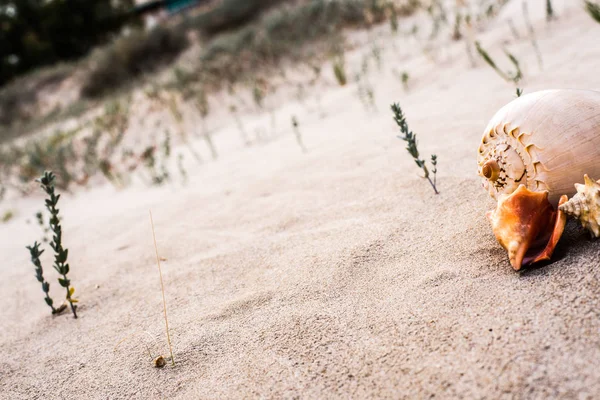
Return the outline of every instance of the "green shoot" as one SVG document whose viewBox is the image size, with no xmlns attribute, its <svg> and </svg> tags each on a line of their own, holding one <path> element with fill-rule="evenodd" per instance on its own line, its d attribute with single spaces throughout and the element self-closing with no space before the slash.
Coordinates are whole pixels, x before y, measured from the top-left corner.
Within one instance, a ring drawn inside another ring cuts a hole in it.
<svg viewBox="0 0 600 400">
<path fill-rule="evenodd" d="M 460 40 L 462 37 L 461 29 L 462 15 L 458 12 L 455 17 L 455 22 L 453 31 L 452 35 L 452 39 L 456 41 Z"/>
<path fill-rule="evenodd" d="M 517 97 L 521 97 L 522 93 L 523 95 L 523 90 L 520 88 L 516 88 L 516 95 Z"/>
<path fill-rule="evenodd" d="M 252 93 L 254 102 L 258 109 L 262 109 L 264 104 L 265 92 L 264 88 L 260 84 L 259 82 L 254 82 Z"/>
<path fill-rule="evenodd" d="M 480 55 L 488 65 L 494 69 L 501 77 L 507 81 L 514 81 L 512 82 L 517 83 L 523 78 L 519 63 L 515 56 L 510 53 L 506 51 L 504 52 L 514 66 L 515 68 L 515 72 L 505 72 L 500 69 L 488 53 L 482 48 L 480 43 L 476 40 L 475 45 L 477 50 Z"/>
<path fill-rule="evenodd" d="M 2 223 L 6 223 L 11 220 L 14 216 L 14 212 L 12 210 L 8 210 L 4 212 L 0 218 L 0 220 Z"/>
<path fill-rule="evenodd" d="M 546 0 L 546 19 L 548 22 L 554 19 L 554 13 L 551 0 Z"/>
<path fill-rule="evenodd" d="M 292 120 L 291 120 L 294 133 L 297 142 L 303 153 L 304 153 L 308 152 L 303 142 L 300 130 L 299 129 L 299 124 L 297 119 L 296 116 L 292 116 Z"/>
<path fill-rule="evenodd" d="M 403 73 L 402 71 L 401 78 L 402 84 L 405 91 L 408 91 L 409 87 L 408 88 L 409 75 L 405 70 Z"/>
<path fill-rule="evenodd" d="M 600 23 L 600 5 L 594 3 L 590 1 L 586 0 L 585 3 L 586 10 L 589 14 L 596 22 Z"/>
<path fill-rule="evenodd" d="M 417 166 L 423 170 L 424 176 L 429 182 L 434 190 L 435 194 L 439 194 L 436 184 L 437 164 L 437 157 L 435 154 L 431 156 L 431 163 L 433 167 L 431 174 L 428 169 L 425 160 L 419 159 L 419 152 L 417 146 L 416 134 L 409 130 L 405 117 L 399 105 L 400 104 L 392 104 L 391 108 L 394 114 L 394 120 L 399 127 L 402 136 L 398 135 L 398 138 L 408 143 L 406 149 L 413 158 Z M 433 180 L 432 182 L 431 175 L 433 174 Z"/>
<path fill-rule="evenodd" d="M 431 156 L 431 163 L 433 167 L 432 171 L 434 179 L 433 182 L 434 189 L 436 187 L 436 183 L 437 165 L 437 155 L 433 154 Z"/>
<path fill-rule="evenodd" d="M 48 237 L 47 237 L 49 230 L 44 221 L 43 214 L 40 210 L 35 215 L 37 223 L 39 225 L 43 232 L 43 236 L 42 240 L 44 243 L 48 242 Z"/>
<path fill-rule="evenodd" d="M 507 21 L 508 24 L 512 34 L 515 40 L 520 40 L 520 35 L 512 19 L 510 17 Z"/>
<path fill-rule="evenodd" d="M 187 182 L 187 172 L 184 167 L 183 163 L 184 159 L 184 155 L 180 153 L 177 158 L 177 166 L 181 176 L 184 184 L 188 183 Z"/>
<path fill-rule="evenodd" d="M 229 108 L 230 113 L 234 116 L 235 121 L 241 136 L 243 142 L 245 146 L 247 146 L 251 145 L 251 143 L 249 139 L 241 119 L 240 118 L 237 112 L 238 110 L 236 105 L 234 104 L 233 104 L 229 106 Z"/>
<path fill-rule="evenodd" d="M 62 229 L 59 218 L 59 210 L 57 207 L 60 196 L 55 194 L 55 176 L 52 172 L 46 171 L 42 177 L 38 181 L 43 189 L 49 197 L 45 202 L 47 208 L 51 215 L 50 222 L 50 228 L 54 235 L 53 239 L 50 243 L 50 247 L 54 250 L 55 255 L 54 268 L 62 277 L 58 279 L 60 285 L 66 289 L 66 298 L 70 305 L 74 318 L 77 318 L 76 307 L 74 304 L 78 301 L 72 297 L 74 290 L 67 276 L 70 268 L 67 262 L 68 254 L 68 249 L 64 249 L 62 243 Z"/>
<path fill-rule="evenodd" d="M 390 13 L 390 26 L 391 30 L 394 34 L 398 32 L 399 25 L 398 20 L 398 14 L 395 7 L 393 3 L 388 3 L 388 5 Z"/>
<path fill-rule="evenodd" d="M 337 81 L 340 86 L 345 86 L 347 83 L 347 77 L 345 69 L 345 62 L 343 57 L 339 57 L 334 61 L 333 66 L 333 71 Z"/>
<path fill-rule="evenodd" d="M 48 282 L 44 280 L 42 267 L 40 259 L 41 254 L 45 251 L 39 249 L 40 244 L 36 240 L 33 246 L 27 246 L 26 248 L 30 251 L 31 261 L 35 265 L 36 276 L 37 280 L 42 284 L 42 289 L 45 294 L 45 301 L 47 305 L 51 308 L 53 314 L 57 314 L 57 309 L 53 305 L 53 301 L 49 295 L 49 288 L 50 286 Z"/>
<path fill-rule="evenodd" d="M 206 130 L 206 119 L 210 112 L 210 108 L 206 91 L 204 87 L 202 87 L 197 94 L 195 103 L 201 117 L 201 121 L 202 135 L 211 153 L 213 160 L 215 160 L 218 158 L 218 154 L 210 133 Z"/>
</svg>

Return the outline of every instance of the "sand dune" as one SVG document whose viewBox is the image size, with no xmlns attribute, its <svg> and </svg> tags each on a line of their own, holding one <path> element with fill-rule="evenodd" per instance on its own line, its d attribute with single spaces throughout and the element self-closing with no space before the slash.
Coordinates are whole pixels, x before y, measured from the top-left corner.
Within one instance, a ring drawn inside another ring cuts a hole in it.
<svg viewBox="0 0 600 400">
<path fill-rule="evenodd" d="M 321 87 L 321 111 L 305 109 L 290 99 L 277 110 L 282 122 L 297 114 L 308 153 L 302 154 L 287 123 L 280 122 L 281 134 L 268 143 L 244 148 L 233 121 L 213 121 L 222 157 L 198 168 L 190 164 L 188 186 L 173 184 L 159 188 L 134 187 L 120 191 L 107 186 L 63 197 L 65 242 L 70 250 L 72 279 L 80 299 L 79 319 L 49 316 L 24 247 L 39 236 L 38 227 L 24 222 L 42 206 L 40 195 L 13 201 L 19 216 L 0 228 L 0 290 L 5 300 L 1 315 L 0 397 L 9 399 L 56 398 L 72 399 L 237 398 L 596 398 L 600 393 L 600 245 L 578 226 L 570 222 L 552 263 L 515 274 L 492 232 L 484 213 L 494 206 L 476 174 L 476 149 L 486 123 L 499 107 L 513 99 L 515 90 L 484 64 L 471 69 L 463 41 L 444 44 L 425 55 L 418 44 L 411 50 L 393 46 L 387 26 L 376 31 L 385 47 L 383 72 L 371 74 L 378 112 L 366 112 L 355 93 L 356 85 Z M 536 1 L 529 3 L 544 64 L 540 70 L 529 39 L 513 40 L 505 20 L 511 17 L 523 33 L 520 2 L 511 2 L 490 29 L 476 35 L 501 60 L 504 41 L 523 64 L 525 92 L 549 88 L 600 88 L 600 28 L 576 2 L 555 2 L 559 19 L 547 25 Z M 400 102 L 425 156 L 435 152 L 439 159 L 439 196 L 423 181 L 396 134 L 388 104 Z M 163 268 L 176 367 L 153 368 L 142 342 L 148 343 L 153 354 L 168 355 L 162 317 L 162 304 L 147 210 L 153 211 Z M 405 93 L 391 68 L 411 70 L 411 91 Z M 370 50 L 367 43 L 347 54 L 351 63 Z M 365 42 L 366 33 L 352 33 L 354 40 Z M 52 285 L 53 296 L 61 297 L 58 284 Z"/>
</svg>

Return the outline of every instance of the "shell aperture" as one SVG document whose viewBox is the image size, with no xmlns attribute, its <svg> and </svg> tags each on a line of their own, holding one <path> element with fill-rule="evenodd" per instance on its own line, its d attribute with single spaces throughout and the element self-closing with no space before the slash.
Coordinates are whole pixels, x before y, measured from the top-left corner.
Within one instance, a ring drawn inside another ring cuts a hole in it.
<svg viewBox="0 0 600 400">
<path fill-rule="evenodd" d="M 555 248 L 563 232 L 566 221 L 566 216 L 562 211 L 556 212 L 548 200 L 548 192 L 533 192 L 521 185 L 513 193 L 500 195 L 497 207 L 494 211 L 490 211 L 487 215 L 492 225 L 493 231 L 498 241 L 508 252 L 509 260 L 513 268 L 518 271 L 524 265 L 550 259 Z M 561 204 L 567 201 L 567 196 L 561 196 Z"/>
</svg>

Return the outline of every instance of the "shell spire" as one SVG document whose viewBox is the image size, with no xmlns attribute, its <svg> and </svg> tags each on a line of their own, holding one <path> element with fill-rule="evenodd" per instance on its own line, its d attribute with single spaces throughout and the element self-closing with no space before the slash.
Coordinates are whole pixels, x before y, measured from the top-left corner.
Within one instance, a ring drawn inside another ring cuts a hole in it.
<svg viewBox="0 0 600 400">
<path fill-rule="evenodd" d="M 574 184 L 577 192 L 569 201 L 559 207 L 565 213 L 576 218 L 581 222 L 582 226 L 588 230 L 595 237 L 600 237 L 600 181 L 595 181 L 586 174 L 584 177 L 584 184 Z"/>
</svg>

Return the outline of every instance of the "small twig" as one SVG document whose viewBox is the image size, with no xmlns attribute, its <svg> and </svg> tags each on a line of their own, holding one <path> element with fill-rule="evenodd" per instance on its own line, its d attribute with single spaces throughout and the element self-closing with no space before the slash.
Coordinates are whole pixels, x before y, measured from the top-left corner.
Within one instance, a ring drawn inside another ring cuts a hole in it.
<svg viewBox="0 0 600 400">
<path fill-rule="evenodd" d="M 149 210 L 150 219 L 152 228 L 153 238 L 155 250 L 160 279 L 162 296 L 163 302 L 164 316 L 166 328 L 166 333 L 170 351 L 172 364 L 174 366 L 175 364 L 174 359 L 170 337 L 167 314 L 166 304 L 162 274 L 160 263 L 160 258 L 158 252 L 153 221 L 152 214 Z"/>
</svg>

